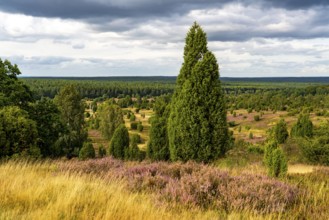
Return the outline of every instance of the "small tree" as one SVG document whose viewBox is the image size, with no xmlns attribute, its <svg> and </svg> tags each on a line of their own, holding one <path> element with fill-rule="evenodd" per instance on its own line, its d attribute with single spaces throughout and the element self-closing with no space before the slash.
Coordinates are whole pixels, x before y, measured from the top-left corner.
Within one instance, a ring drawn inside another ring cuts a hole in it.
<svg viewBox="0 0 329 220">
<path fill-rule="evenodd" d="M 136 136 L 132 136 L 130 143 L 130 145 L 128 149 L 127 147 L 125 154 L 125 158 L 129 160 L 138 160 L 139 158 L 139 151 L 140 151 L 138 147 L 138 141 Z"/>
<path fill-rule="evenodd" d="M 103 145 L 104 144 L 101 144 L 98 149 L 98 153 L 99 157 L 104 157 L 106 154 L 106 150 Z"/>
<path fill-rule="evenodd" d="M 169 145 L 167 137 L 167 134 L 166 119 L 161 117 L 153 117 L 151 121 L 150 140 L 148 144 L 147 153 L 148 157 L 153 160 L 168 160 L 169 158 Z"/>
<path fill-rule="evenodd" d="M 54 101 L 57 105 L 59 110 L 61 114 L 61 119 L 63 124 L 67 127 L 68 131 L 60 137 L 58 141 L 65 145 L 64 150 L 69 158 L 73 156 L 78 156 L 79 151 L 83 144 L 83 143 L 87 138 L 87 133 L 84 126 L 85 125 L 84 118 L 84 114 L 85 106 L 82 100 L 77 87 L 74 85 L 68 85 L 63 87 L 55 97 Z M 70 140 L 68 141 L 63 141 L 63 139 Z"/>
<path fill-rule="evenodd" d="M 84 160 L 90 158 L 95 158 L 95 151 L 91 142 L 84 142 L 83 146 L 80 150 L 79 155 L 79 159 Z"/>
<path fill-rule="evenodd" d="M 133 113 L 131 113 L 130 118 L 130 122 L 134 122 L 136 119 L 135 114 Z"/>
<path fill-rule="evenodd" d="M 102 136 L 108 140 L 112 140 L 111 139 L 117 127 L 124 123 L 123 117 L 123 113 L 120 107 L 117 105 L 112 104 L 108 101 L 100 105 L 98 109 L 98 115 L 100 131 L 102 132 Z"/>
<path fill-rule="evenodd" d="M 284 119 L 281 119 L 276 125 L 274 128 L 274 134 L 273 134 L 275 139 L 278 143 L 279 144 L 283 144 L 285 142 L 289 135 L 288 133 L 286 121 L 285 123 Z"/>
<path fill-rule="evenodd" d="M 286 175 L 287 171 L 287 161 L 281 148 L 278 147 L 277 142 L 273 141 L 271 141 L 266 145 L 264 155 L 264 162 L 267 168 L 268 172 L 269 175 L 275 177 L 282 177 Z"/>
<path fill-rule="evenodd" d="M 255 122 L 260 121 L 260 116 L 259 115 L 255 115 L 254 117 L 254 121 L 257 121 Z"/>
<path fill-rule="evenodd" d="M 138 127 L 138 123 L 136 122 L 131 122 L 130 124 L 131 130 L 136 130 Z"/>
<path fill-rule="evenodd" d="M 140 132 L 142 132 L 144 128 L 144 125 L 143 127 L 142 122 L 139 122 L 137 125 L 137 130 Z"/>
<path fill-rule="evenodd" d="M 313 137 L 313 124 L 311 120 L 310 119 L 308 114 L 304 114 L 300 115 L 296 124 L 294 124 L 291 130 L 291 136 L 296 137 L 307 137 L 309 138 Z"/>
<path fill-rule="evenodd" d="M 121 124 L 115 131 L 109 146 L 109 153 L 115 158 L 124 159 L 125 157 L 125 149 L 129 147 L 129 134 L 127 129 L 124 124 Z"/>
</svg>

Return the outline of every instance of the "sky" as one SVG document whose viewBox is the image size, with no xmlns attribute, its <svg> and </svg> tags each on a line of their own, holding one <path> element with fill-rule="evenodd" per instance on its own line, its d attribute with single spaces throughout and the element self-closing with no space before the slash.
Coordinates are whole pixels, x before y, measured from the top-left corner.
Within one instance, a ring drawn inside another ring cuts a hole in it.
<svg viewBox="0 0 329 220">
<path fill-rule="evenodd" d="M 220 75 L 224 77 L 236 77 L 329 76 L 329 0 L 162 0 L 0 0 L 0 58 L 9 60 L 19 66 L 23 76 L 177 76 L 183 61 L 183 51 L 186 34 L 193 22 L 197 21 L 208 35 L 208 49 L 215 53 L 220 69 Z"/>
</svg>

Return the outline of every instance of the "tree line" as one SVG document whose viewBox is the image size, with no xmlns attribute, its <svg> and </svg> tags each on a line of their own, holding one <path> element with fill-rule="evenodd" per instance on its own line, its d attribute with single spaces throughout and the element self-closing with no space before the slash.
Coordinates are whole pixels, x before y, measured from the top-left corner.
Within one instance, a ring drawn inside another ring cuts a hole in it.
<svg viewBox="0 0 329 220">
<path fill-rule="evenodd" d="M 74 85 L 67 85 L 60 90 L 53 100 L 45 97 L 38 100 L 35 99 L 30 88 L 16 77 L 21 73 L 17 65 L 13 65 L 9 60 L 2 61 L 0 58 L 0 158 L 23 157 L 39 158 L 44 157 L 56 157 L 65 155 L 68 157 L 77 156 L 83 144 L 87 139 L 87 132 L 85 128 L 84 117 L 84 112 L 85 106 L 77 89 Z"/>
</svg>

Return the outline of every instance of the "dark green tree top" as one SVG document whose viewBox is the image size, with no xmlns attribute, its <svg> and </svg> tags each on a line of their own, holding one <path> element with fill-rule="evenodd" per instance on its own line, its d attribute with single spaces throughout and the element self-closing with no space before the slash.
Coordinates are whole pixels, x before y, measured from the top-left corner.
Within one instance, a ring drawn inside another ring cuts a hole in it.
<svg viewBox="0 0 329 220">
<path fill-rule="evenodd" d="M 186 39 L 185 37 L 184 58 L 184 62 L 180 71 L 180 74 L 178 75 L 177 82 L 178 86 L 182 86 L 186 79 L 188 79 L 190 76 L 193 68 L 199 60 L 203 58 L 204 54 L 208 51 L 207 44 L 207 38 L 206 34 L 199 25 L 195 22 L 194 23 L 187 34 Z"/>
</svg>

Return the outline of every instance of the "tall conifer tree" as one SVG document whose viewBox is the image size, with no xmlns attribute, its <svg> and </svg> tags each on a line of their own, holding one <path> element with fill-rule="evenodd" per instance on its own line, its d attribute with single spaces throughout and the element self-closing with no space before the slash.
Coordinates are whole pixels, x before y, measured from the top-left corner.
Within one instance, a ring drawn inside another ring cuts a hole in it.
<svg viewBox="0 0 329 220">
<path fill-rule="evenodd" d="M 206 34 L 198 24 L 194 23 L 187 35 L 184 51 L 184 61 L 177 82 L 178 85 L 173 97 L 171 105 L 171 110 L 168 122 L 168 132 L 170 153 L 171 161 L 180 160 L 184 161 L 191 160 L 206 162 L 212 161 L 225 153 L 229 145 L 229 137 L 226 116 L 226 107 L 224 95 L 222 91 L 219 79 L 219 71 L 217 61 L 215 57 L 207 48 L 207 41 Z"/>
</svg>

